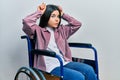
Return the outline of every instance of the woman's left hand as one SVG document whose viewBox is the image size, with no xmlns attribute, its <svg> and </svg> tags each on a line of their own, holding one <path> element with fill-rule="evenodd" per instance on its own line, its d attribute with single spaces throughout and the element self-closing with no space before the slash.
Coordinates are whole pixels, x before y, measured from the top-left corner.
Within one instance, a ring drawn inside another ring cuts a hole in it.
<svg viewBox="0 0 120 80">
<path fill-rule="evenodd" d="M 63 10 L 61 6 L 58 6 L 59 9 L 61 13 L 61 17 L 63 14 Z"/>
</svg>

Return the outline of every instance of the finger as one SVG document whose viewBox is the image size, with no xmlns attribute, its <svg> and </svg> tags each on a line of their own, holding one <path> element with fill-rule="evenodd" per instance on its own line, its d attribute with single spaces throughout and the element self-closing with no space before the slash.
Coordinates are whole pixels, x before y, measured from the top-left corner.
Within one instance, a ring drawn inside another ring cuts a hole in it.
<svg viewBox="0 0 120 80">
<path fill-rule="evenodd" d="M 42 3 L 41 7 L 42 11 L 46 6 L 46 4 L 44 3 Z"/>
<path fill-rule="evenodd" d="M 62 11 L 62 7 L 60 6 L 58 6 L 59 10 Z"/>
</svg>

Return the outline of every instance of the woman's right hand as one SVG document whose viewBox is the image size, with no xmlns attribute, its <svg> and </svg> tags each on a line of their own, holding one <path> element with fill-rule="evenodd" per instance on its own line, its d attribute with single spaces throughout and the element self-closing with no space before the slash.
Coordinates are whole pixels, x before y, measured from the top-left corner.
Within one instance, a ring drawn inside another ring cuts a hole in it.
<svg viewBox="0 0 120 80">
<path fill-rule="evenodd" d="M 42 4 L 38 6 L 37 10 L 41 11 L 42 13 L 42 15 L 45 11 L 46 9 L 46 5 L 47 4 L 43 3 Z"/>
</svg>

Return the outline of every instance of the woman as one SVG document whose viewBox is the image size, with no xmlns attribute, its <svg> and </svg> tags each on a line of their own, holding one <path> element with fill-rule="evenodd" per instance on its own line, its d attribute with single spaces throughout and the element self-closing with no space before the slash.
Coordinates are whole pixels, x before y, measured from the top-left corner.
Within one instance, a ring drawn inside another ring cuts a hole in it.
<svg viewBox="0 0 120 80">
<path fill-rule="evenodd" d="M 34 38 L 35 33 L 36 35 L 36 43 L 35 48 L 37 49 L 41 49 L 53 51 L 55 52 L 62 58 L 64 67 L 64 79 L 62 80 L 97 80 L 95 73 L 92 67 L 88 65 L 83 63 L 73 62 L 72 63 L 72 59 L 71 52 L 69 46 L 67 42 L 67 39 L 73 34 L 81 27 L 81 23 L 74 18 L 70 16 L 67 14 L 63 13 L 63 11 L 61 7 L 54 5 L 47 5 L 44 3 L 42 3 L 39 7 L 38 5 L 37 11 L 32 14 L 28 15 L 27 17 L 23 19 L 23 30 L 30 38 Z M 60 68 L 59 63 L 55 58 L 47 57 L 48 56 L 35 55 L 34 58 L 34 67 L 35 67 L 44 71 L 50 72 L 52 74 L 59 76 L 60 74 Z M 61 23 L 61 18 L 69 23 L 65 25 L 59 24 Z M 39 19 L 40 17 L 40 22 L 38 26 L 36 23 L 37 19 Z"/>
</svg>

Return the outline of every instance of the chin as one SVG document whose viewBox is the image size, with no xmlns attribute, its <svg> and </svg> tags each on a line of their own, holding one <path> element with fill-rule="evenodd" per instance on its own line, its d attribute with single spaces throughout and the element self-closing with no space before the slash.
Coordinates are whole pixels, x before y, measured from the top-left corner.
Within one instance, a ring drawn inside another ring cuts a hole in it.
<svg viewBox="0 0 120 80">
<path fill-rule="evenodd" d="M 54 28 L 57 28 L 59 26 L 54 26 Z"/>
</svg>

